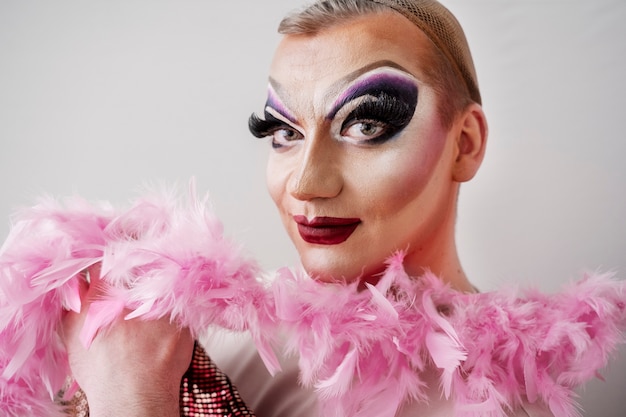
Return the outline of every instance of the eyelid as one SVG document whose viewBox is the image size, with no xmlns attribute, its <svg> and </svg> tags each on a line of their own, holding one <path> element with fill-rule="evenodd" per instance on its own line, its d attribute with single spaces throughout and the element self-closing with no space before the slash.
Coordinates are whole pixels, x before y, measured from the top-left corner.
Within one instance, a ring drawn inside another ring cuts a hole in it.
<svg viewBox="0 0 626 417">
<path fill-rule="evenodd" d="M 275 121 L 277 125 L 275 130 L 280 129 L 290 129 L 296 132 L 304 138 L 305 135 L 302 129 L 289 117 L 284 115 L 277 110 L 273 108 L 268 106 L 265 111 L 266 116 Z"/>
<path fill-rule="evenodd" d="M 265 107 L 264 118 L 262 118 L 255 114 L 251 115 L 248 122 L 250 132 L 257 138 L 264 138 L 272 135 L 276 130 L 283 129 L 291 129 L 303 135 L 303 133 L 280 113 L 270 107 Z"/>
<path fill-rule="evenodd" d="M 363 95 L 354 99 L 346 103 L 340 108 L 337 111 L 332 121 L 341 121 L 342 127 L 346 122 L 353 114 L 357 109 L 367 102 L 371 102 L 375 101 L 377 97 L 370 95 Z"/>
<path fill-rule="evenodd" d="M 360 97 L 369 95 L 376 96 L 382 91 L 394 91 L 400 94 L 408 94 L 410 90 L 417 92 L 419 82 L 412 74 L 405 70 L 392 66 L 378 67 L 377 69 L 361 75 L 346 86 L 342 87 L 343 91 L 334 101 L 327 114 L 326 118 L 330 120 L 335 118 L 338 112 L 347 104 Z"/>
<path fill-rule="evenodd" d="M 265 106 L 265 113 L 266 117 L 270 117 L 270 118 L 283 123 L 290 126 L 294 129 L 299 130 L 296 126 L 298 122 L 291 120 L 291 116 L 284 115 L 276 109 L 270 106 Z"/>
</svg>

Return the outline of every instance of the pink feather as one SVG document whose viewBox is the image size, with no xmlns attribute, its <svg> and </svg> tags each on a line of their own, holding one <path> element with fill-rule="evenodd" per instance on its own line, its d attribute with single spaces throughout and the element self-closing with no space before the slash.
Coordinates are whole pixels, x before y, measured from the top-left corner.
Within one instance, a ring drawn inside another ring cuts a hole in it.
<svg viewBox="0 0 626 417">
<path fill-rule="evenodd" d="M 101 262 L 102 296 L 91 302 L 81 337 L 87 347 L 95 335 L 121 316 L 149 320 L 166 317 L 184 327 L 189 327 L 194 335 L 204 334 L 215 326 L 238 331 L 250 331 L 271 373 L 280 369 L 272 348 L 275 323 L 273 305 L 264 284 L 258 280 L 258 266 L 243 255 L 240 248 L 223 237 L 221 224 L 209 210 L 206 199 L 198 201 L 192 182 L 189 202 L 185 205 L 171 192 L 140 198 L 128 210 L 115 210 L 109 205 L 95 206 L 77 198 L 63 204 L 47 199 L 38 206 L 21 211 L 0 253 L 0 409 L 3 416 L 44 417 L 60 415 L 52 400 L 65 385 L 70 374 L 66 351 L 56 331 L 65 310 L 81 311 L 79 288 L 86 269 Z"/>
<path fill-rule="evenodd" d="M 503 417 L 526 401 L 544 403 L 556 417 L 576 417 L 580 415 L 574 388 L 597 375 L 623 338 L 622 332 L 626 329 L 626 284 L 607 275 L 589 276 L 554 295 L 544 295 L 532 290 L 522 294 L 510 290 L 481 294 L 463 294 L 450 289 L 430 273 L 418 278 L 411 278 L 403 271 L 401 252 L 388 260 L 389 267 L 376 286 L 367 286 L 368 291 L 360 291 L 355 284 L 318 284 L 300 272 L 281 271 L 274 285 L 278 318 L 288 330 L 288 348 L 300 353 L 301 379 L 307 385 L 314 385 L 319 391 L 323 415 L 377 417 L 391 410 L 390 415 L 410 400 L 425 401 L 425 384 L 420 375 L 428 365 L 441 369 L 440 384 L 444 395 L 453 398 L 457 417 L 484 416 Z M 376 403 L 387 406 L 384 412 L 375 408 Z"/>
<path fill-rule="evenodd" d="M 242 255 L 240 248 L 223 238 L 221 224 L 192 190 L 188 205 L 182 205 L 172 193 L 139 199 L 129 210 L 117 211 L 107 205 L 95 206 L 77 198 L 62 205 L 49 199 L 37 207 L 22 212 L 0 252 L 0 409 L 6 416 L 39 417 L 60 415 L 52 402 L 70 374 L 66 354 L 56 330 L 65 309 L 81 310 L 79 291 L 86 268 L 101 262 L 102 296 L 92 302 L 83 336 L 85 343 L 123 313 L 126 317 L 150 320 L 165 317 L 191 329 L 197 335 L 214 326 L 251 333 L 271 373 L 280 368 L 271 348 L 278 322 L 287 333 L 287 350 L 300 353 L 301 379 L 305 384 L 317 386 L 325 416 L 392 417 L 408 401 L 427 401 L 422 373 L 429 366 L 441 367 L 440 387 L 454 399 L 458 416 L 504 416 L 524 401 L 547 403 L 555 417 L 579 416 L 574 387 L 596 376 L 622 339 L 626 321 L 626 285 L 606 275 L 592 275 L 552 296 L 530 291 L 519 295 L 513 290 L 471 295 L 454 292 L 431 274 L 411 279 L 402 268 L 403 253 L 394 254 L 378 284 L 360 292 L 356 284 L 319 284 L 300 271 L 281 270 L 270 289 L 257 279 L 258 267 Z"/>
</svg>

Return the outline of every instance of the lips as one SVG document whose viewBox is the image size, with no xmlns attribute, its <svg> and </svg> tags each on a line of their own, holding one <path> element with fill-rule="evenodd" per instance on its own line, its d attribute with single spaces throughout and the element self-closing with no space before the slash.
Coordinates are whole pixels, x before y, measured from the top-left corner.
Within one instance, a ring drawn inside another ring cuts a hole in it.
<svg viewBox="0 0 626 417">
<path fill-rule="evenodd" d="M 360 224 L 361 220 L 357 218 L 316 217 L 309 221 L 306 216 L 298 215 L 293 216 L 293 217 L 298 226 L 299 233 L 303 240 L 308 243 L 326 245 L 333 245 L 341 243 L 348 239 L 350 236 Z"/>
</svg>

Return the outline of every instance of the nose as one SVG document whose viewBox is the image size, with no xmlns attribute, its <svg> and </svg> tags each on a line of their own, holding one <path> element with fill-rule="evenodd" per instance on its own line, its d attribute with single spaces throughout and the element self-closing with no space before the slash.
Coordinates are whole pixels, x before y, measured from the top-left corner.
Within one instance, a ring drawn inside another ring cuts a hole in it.
<svg viewBox="0 0 626 417">
<path fill-rule="evenodd" d="M 320 137 L 310 137 L 304 141 L 298 161 L 289 180 L 288 191 L 293 197 L 299 200 L 310 200 L 318 198 L 333 198 L 340 194 L 343 187 L 343 171 L 341 145 L 330 138 Z"/>
</svg>

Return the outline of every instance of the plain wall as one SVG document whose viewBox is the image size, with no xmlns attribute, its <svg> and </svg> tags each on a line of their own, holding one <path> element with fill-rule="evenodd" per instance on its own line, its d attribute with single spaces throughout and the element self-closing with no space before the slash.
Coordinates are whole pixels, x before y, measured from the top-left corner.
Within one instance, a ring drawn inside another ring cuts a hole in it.
<svg viewBox="0 0 626 417">
<path fill-rule="evenodd" d="M 176 182 L 184 186 L 195 175 L 201 192 L 209 191 L 228 234 L 241 241 L 268 269 L 297 262 L 297 257 L 286 237 L 264 186 L 264 165 L 269 146 L 266 141 L 253 139 L 247 130 L 247 116 L 263 108 L 269 59 L 279 37 L 274 31 L 282 14 L 304 1 L 238 1 L 234 2 L 121 0 L 93 1 L 0 0 L 0 237 L 3 241 L 10 227 L 9 216 L 18 206 L 29 205 L 41 194 L 64 196 L 75 194 L 125 205 L 143 183 Z M 473 52 L 490 127 L 489 149 L 480 174 L 461 189 L 458 240 L 465 270 L 480 289 L 489 290 L 511 282 L 552 291 L 588 270 L 613 270 L 626 279 L 626 191 L 625 136 L 626 86 L 626 4 L 621 0 L 444 0 L 463 24 Z M 582 403 L 590 417 L 620 417 L 626 415 L 626 349 L 604 374 L 607 382 L 593 381 L 583 394 Z"/>
</svg>

